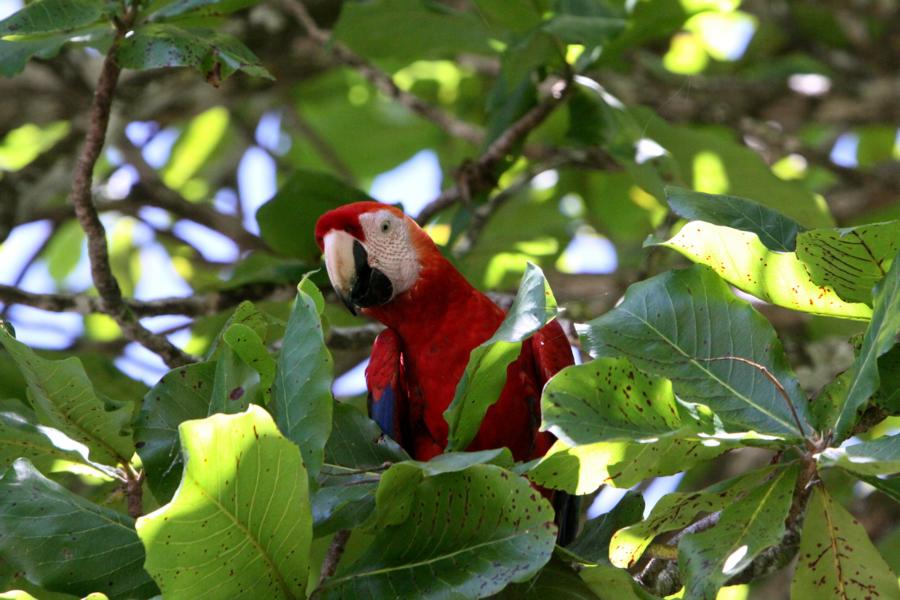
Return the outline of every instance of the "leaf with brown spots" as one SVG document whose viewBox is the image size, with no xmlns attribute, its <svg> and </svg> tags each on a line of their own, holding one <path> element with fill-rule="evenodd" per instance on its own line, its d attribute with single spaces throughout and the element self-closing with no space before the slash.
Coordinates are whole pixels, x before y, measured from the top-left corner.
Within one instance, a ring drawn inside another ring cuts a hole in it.
<svg viewBox="0 0 900 600">
<path fill-rule="evenodd" d="M 308 495 L 308 477 L 297 446 L 283 437 L 266 411 L 252 404 L 245 413 L 234 415 L 216 415 L 200 420 L 187 421 L 179 426 L 182 448 L 187 458 L 181 484 L 171 502 L 137 521 L 138 533 L 148 552 L 145 567 L 158 584 L 165 598 L 198 600 L 252 597 L 279 599 L 304 598 L 309 570 L 309 554 L 312 535 L 312 519 Z"/>
<path fill-rule="evenodd" d="M 802 532 L 797 564 L 791 589 L 791 596 L 794 600 L 819 599 L 862 600 L 897 600 L 900 596 L 897 577 L 891 570 L 872 543 L 863 527 L 820 485 L 814 492 L 808 507 Z"/>
</svg>

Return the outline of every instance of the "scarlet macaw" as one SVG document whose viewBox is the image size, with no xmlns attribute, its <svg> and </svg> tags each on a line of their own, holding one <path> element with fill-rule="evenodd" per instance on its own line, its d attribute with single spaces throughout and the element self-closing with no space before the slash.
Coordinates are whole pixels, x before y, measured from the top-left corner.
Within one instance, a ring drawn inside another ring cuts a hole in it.
<svg viewBox="0 0 900 600">
<path fill-rule="evenodd" d="M 441 253 L 426 232 L 396 207 L 376 202 L 358 202 L 340 207 L 322 215 L 315 226 L 316 241 L 323 252 L 328 276 L 336 293 L 354 314 L 358 310 L 388 327 L 376 338 L 366 373 L 370 416 L 416 460 L 426 460 L 443 452 L 447 442 L 448 426 L 443 415 L 452 400 L 472 350 L 492 336 L 504 318 L 505 312 L 469 283 Z M 552 321 L 524 342 L 519 357 L 507 368 L 507 380 L 498 401 L 488 409 L 479 431 L 468 450 L 508 447 L 516 460 L 527 461 L 544 455 L 554 441 L 552 434 L 540 431 L 540 397 L 543 384 L 556 372 L 574 362 L 570 346 L 559 323 Z M 571 529 L 576 521 L 569 515 L 567 524 L 560 523 L 561 529 Z M 558 519 L 561 495 L 557 495 Z"/>
</svg>

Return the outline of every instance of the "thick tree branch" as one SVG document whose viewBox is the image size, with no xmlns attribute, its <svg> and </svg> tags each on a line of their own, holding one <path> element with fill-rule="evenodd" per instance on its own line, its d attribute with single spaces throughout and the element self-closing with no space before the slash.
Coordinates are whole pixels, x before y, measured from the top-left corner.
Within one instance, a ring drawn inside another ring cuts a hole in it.
<svg viewBox="0 0 900 600">
<path fill-rule="evenodd" d="M 135 8 L 129 8 L 123 18 L 123 22 L 118 23 L 116 36 L 104 60 L 89 113 L 89 127 L 85 141 L 76 163 L 71 192 L 69 198 L 79 222 L 87 237 L 92 278 L 100 296 L 102 311 L 115 319 L 125 335 L 160 355 L 169 366 L 174 367 L 193 362 L 191 358 L 165 338 L 154 334 L 142 326 L 124 302 L 118 283 L 111 270 L 105 230 L 92 199 L 92 174 L 105 140 L 115 88 L 121 71 L 115 60 L 115 55 L 119 44 L 129 29 L 135 15 Z"/>
<path fill-rule="evenodd" d="M 416 96 L 398 87 L 390 76 L 339 42 L 331 38 L 330 32 L 321 29 L 311 16 L 301 0 L 280 0 L 281 6 L 292 15 L 307 31 L 310 38 L 340 62 L 358 71 L 363 77 L 384 94 L 420 116 L 434 123 L 444 131 L 453 137 L 465 140 L 476 145 L 481 144 L 485 135 L 481 129 L 469 123 L 460 120 L 439 108 L 425 102 Z"/>
</svg>

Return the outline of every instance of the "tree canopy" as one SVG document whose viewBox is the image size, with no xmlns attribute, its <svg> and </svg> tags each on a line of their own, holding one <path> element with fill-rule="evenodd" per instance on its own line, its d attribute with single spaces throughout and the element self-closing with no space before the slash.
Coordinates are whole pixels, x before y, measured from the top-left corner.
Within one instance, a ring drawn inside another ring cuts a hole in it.
<svg viewBox="0 0 900 600">
<path fill-rule="evenodd" d="M 548 598 L 899 598 L 900 559 L 900 120 L 900 2 L 889 0 L 848 3 L 805 0 L 322 0 L 0 0 L 0 598 Z M 542 428 L 557 437 L 546 457 L 521 464 L 505 449 L 465 452 L 504 383 L 505 367 L 539 325 L 499 332 L 474 352 L 448 412 L 449 451 L 427 462 L 414 461 L 367 416 L 358 372 L 381 326 L 347 312 L 329 286 L 312 228 L 320 214 L 343 204 L 372 197 L 399 205 L 416 218 L 461 273 L 524 323 L 560 320 L 580 361 L 551 378 L 541 393 Z M 533 486 L 582 496 L 576 541 L 558 546 L 552 506 Z"/>
</svg>

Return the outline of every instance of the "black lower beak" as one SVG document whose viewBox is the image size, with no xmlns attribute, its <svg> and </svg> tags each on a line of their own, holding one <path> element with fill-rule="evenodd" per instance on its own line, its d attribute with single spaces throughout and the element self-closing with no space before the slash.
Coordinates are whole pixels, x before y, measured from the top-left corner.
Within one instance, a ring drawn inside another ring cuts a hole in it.
<svg viewBox="0 0 900 600">
<path fill-rule="evenodd" d="M 389 278 L 382 272 L 376 268 L 372 268 L 368 262 L 368 255 L 362 244 L 358 241 L 354 241 L 353 254 L 356 276 L 348 299 L 343 299 L 348 308 L 355 314 L 355 310 L 350 305 L 364 308 L 381 305 L 389 301 L 393 296 L 393 287 Z"/>
</svg>

